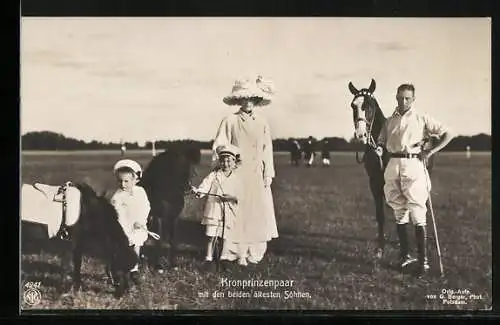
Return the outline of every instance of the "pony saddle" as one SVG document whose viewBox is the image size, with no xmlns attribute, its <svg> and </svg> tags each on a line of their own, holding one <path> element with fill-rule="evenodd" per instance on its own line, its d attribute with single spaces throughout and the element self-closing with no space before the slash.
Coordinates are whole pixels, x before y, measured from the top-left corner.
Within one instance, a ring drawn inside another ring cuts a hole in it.
<svg viewBox="0 0 500 325">
<path fill-rule="evenodd" d="M 73 225 L 78 221 L 80 214 L 80 203 L 81 193 L 71 182 L 67 182 L 62 185 L 57 186 L 40 183 L 35 183 L 31 185 L 25 184 L 22 185 L 21 208 L 21 220 L 47 225 L 49 239 L 57 236 L 63 239 L 68 239 L 69 235 L 66 228 Z"/>
</svg>

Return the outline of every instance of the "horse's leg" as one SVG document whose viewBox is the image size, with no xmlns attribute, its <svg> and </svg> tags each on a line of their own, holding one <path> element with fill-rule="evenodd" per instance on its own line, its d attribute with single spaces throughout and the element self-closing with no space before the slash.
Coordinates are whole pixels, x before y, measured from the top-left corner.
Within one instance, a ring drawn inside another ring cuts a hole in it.
<svg viewBox="0 0 500 325">
<path fill-rule="evenodd" d="M 60 290 L 62 293 L 69 291 L 70 287 L 70 285 L 68 285 L 68 280 L 66 270 L 67 272 L 67 267 L 70 263 L 71 256 L 73 249 L 68 250 L 66 246 L 66 242 L 63 241 L 59 243 L 62 245 L 61 259 L 60 272 L 61 285 Z"/>
<path fill-rule="evenodd" d="M 114 297 L 116 298 L 120 298 L 128 291 L 129 287 L 128 276 L 128 272 L 122 270 L 118 270 L 114 273 L 116 273 L 116 277 L 118 280 L 116 284 L 115 285 Z"/>
<path fill-rule="evenodd" d="M 376 255 L 378 257 L 382 257 L 385 245 L 385 233 L 384 229 L 385 223 L 385 210 L 384 193 L 383 189 L 384 183 L 383 173 L 378 170 L 371 170 L 370 179 L 369 177 L 370 184 L 370 188 L 375 205 L 376 218 L 377 224 L 377 243 L 378 245 Z"/>
<path fill-rule="evenodd" d="M 168 211 L 167 219 L 168 223 L 169 241 L 170 246 L 169 253 L 169 265 L 173 267 L 177 266 L 177 243 L 176 232 L 178 217 L 179 216 L 176 212 L 171 210 L 172 211 Z"/>
<path fill-rule="evenodd" d="M 384 228 L 385 224 L 384 197 L 380 190 L 374 197 L 375 201 L 376 211 L 376 215 L 378 235 L 378 249 L 379 247 L 378 254 L 382 254 L 385 246 L 385 233 Z"/>
<path fill-rule="evenodd" d="M 163 211 L 155 211 L 154 226 L 153 228 L 161 238 L 159 240 L 155 240 L 151 246 L 148 250 L 149 251 L 148 258 L 148 263 L 150 267 L 153 271 L 157 271 L 162 272 L 163 268 L 160 263 L 162 247 L 162 242 L 164 241 L 163 220 Z"/>
<path fill-rule="evenodd" d="M 73 250 L 73 290 L 76 291 L 80 290 L 82 284 L 81 277 L 81 269 L 83 254 L 83 249 L 81 241 L 77 238 L 74 245 Z"/>
</svg>

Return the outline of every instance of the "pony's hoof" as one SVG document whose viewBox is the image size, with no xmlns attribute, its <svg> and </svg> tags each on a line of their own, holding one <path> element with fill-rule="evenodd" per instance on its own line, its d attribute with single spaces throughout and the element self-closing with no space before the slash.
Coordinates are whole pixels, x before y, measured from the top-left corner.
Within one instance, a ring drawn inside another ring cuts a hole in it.
<svg viewBox="0 0 500 325">
<path fill-rule="evenodd" d="M 74 284 L 72 287 L 72 291 L 73 293 L 77 293 L 82 291 L 82 287 L 81 283 L 76 283 L 78 284 Z"/>
<path fill-rule="evenodd" d="M 216 271 L 216 263 L 215 263 L 211 261 L 204 261 L 201 267 L 202 271 L 208 272 L 212 272 Z"/>
<path fill-rule="evenodd" d="M 136 272 L 130 272 L 132 273 L 130 275 L 131 279 L 136 286 L 139 286 L 141 283 L 140 275 L 138 271 L 134 271 Z"/>
<path fill-rule="evenodd" d="M 114 298 L 119 299 L 123 297 L 127 290 L 125 288 L 121 287 L 117 287 L 116 289 L 115 287 L 115 290 L 113 294 Z"/>
<path fill-rule="evenodd" d="M 152 274 L 157 274 L 164 275 L 162 274 L 166 273 L 166 268 L 162 265 L 157 265 L 155 266 L 150 266 L 150 268 L 149 269 Z"/>
</svg>

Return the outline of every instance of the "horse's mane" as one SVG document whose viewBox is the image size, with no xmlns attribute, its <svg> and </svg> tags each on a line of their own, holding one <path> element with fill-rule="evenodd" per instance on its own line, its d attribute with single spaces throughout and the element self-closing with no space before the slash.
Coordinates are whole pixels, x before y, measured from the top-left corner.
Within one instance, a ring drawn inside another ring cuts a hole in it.
<svg viewBox="0 0 500 325">
<path fill-rule="evenodd" d="M 81 200 L 82 222 L 84 228 L 94 233 L 98 234 L 98 237 L 113 256 L 112 258 L 117 259 L 124 268 L 132 267 L 135 262 L 131 258 L 134 252 L 129 245 L 129 241 L 118 221 L 118 214 L 112 204 L 103 196 L 98 196 L 91 186 L 85 183 L 78 183 L 74 185 L 81 193 Z"/>
<path fill-rule="evenodd" d="M 375 140 L 376 141 L 386 120 L 386 118 L 378 102 L 375 97 L 365 96 L 368 100 L 367 105 L 371 106 L 374 110 L 375 114 L 374 115 L 374 119 L 371 133 Z"/>
</svg>

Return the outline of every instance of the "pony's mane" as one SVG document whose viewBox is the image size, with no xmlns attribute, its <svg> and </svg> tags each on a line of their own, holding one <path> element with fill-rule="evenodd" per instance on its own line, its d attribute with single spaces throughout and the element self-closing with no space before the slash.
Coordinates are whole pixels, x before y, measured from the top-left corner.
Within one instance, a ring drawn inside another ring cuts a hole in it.
<svg viewBox="0 0 500 325">
<path fill-rule="evenodd" d="M 179 175 L 178 165 L 181 161 L 185 164 L 199 164 L 201 157 L 200 149 L 195 144 L 171 144 L 166 150 L 153 158 L 144 170 L 142 180 L 137 184 L 140 186 L 147 187 L 160 180 L 158 176 L 168 177 L 170 179 L 176 179 Z"/>
<path fill-rule="evenodd" d="M 80 191 L 82 195 L 82 200 L 81 202 L 83 211 L 88 212 L 86 216 L 87 220 L 91 221 L 95 226 L 102 226 L 101 230 L 104 229 L 114 240 L 118 240 L 118 242 L 129 242 L 118 221 L 118 215 L 112 204 L 103 196 L 98 196 L 91 186 L 85 183 L 74 184 Z M 90 206 L 98 207 L 100 213 L 91 213 L 88 210 Z"/>
</svg>

